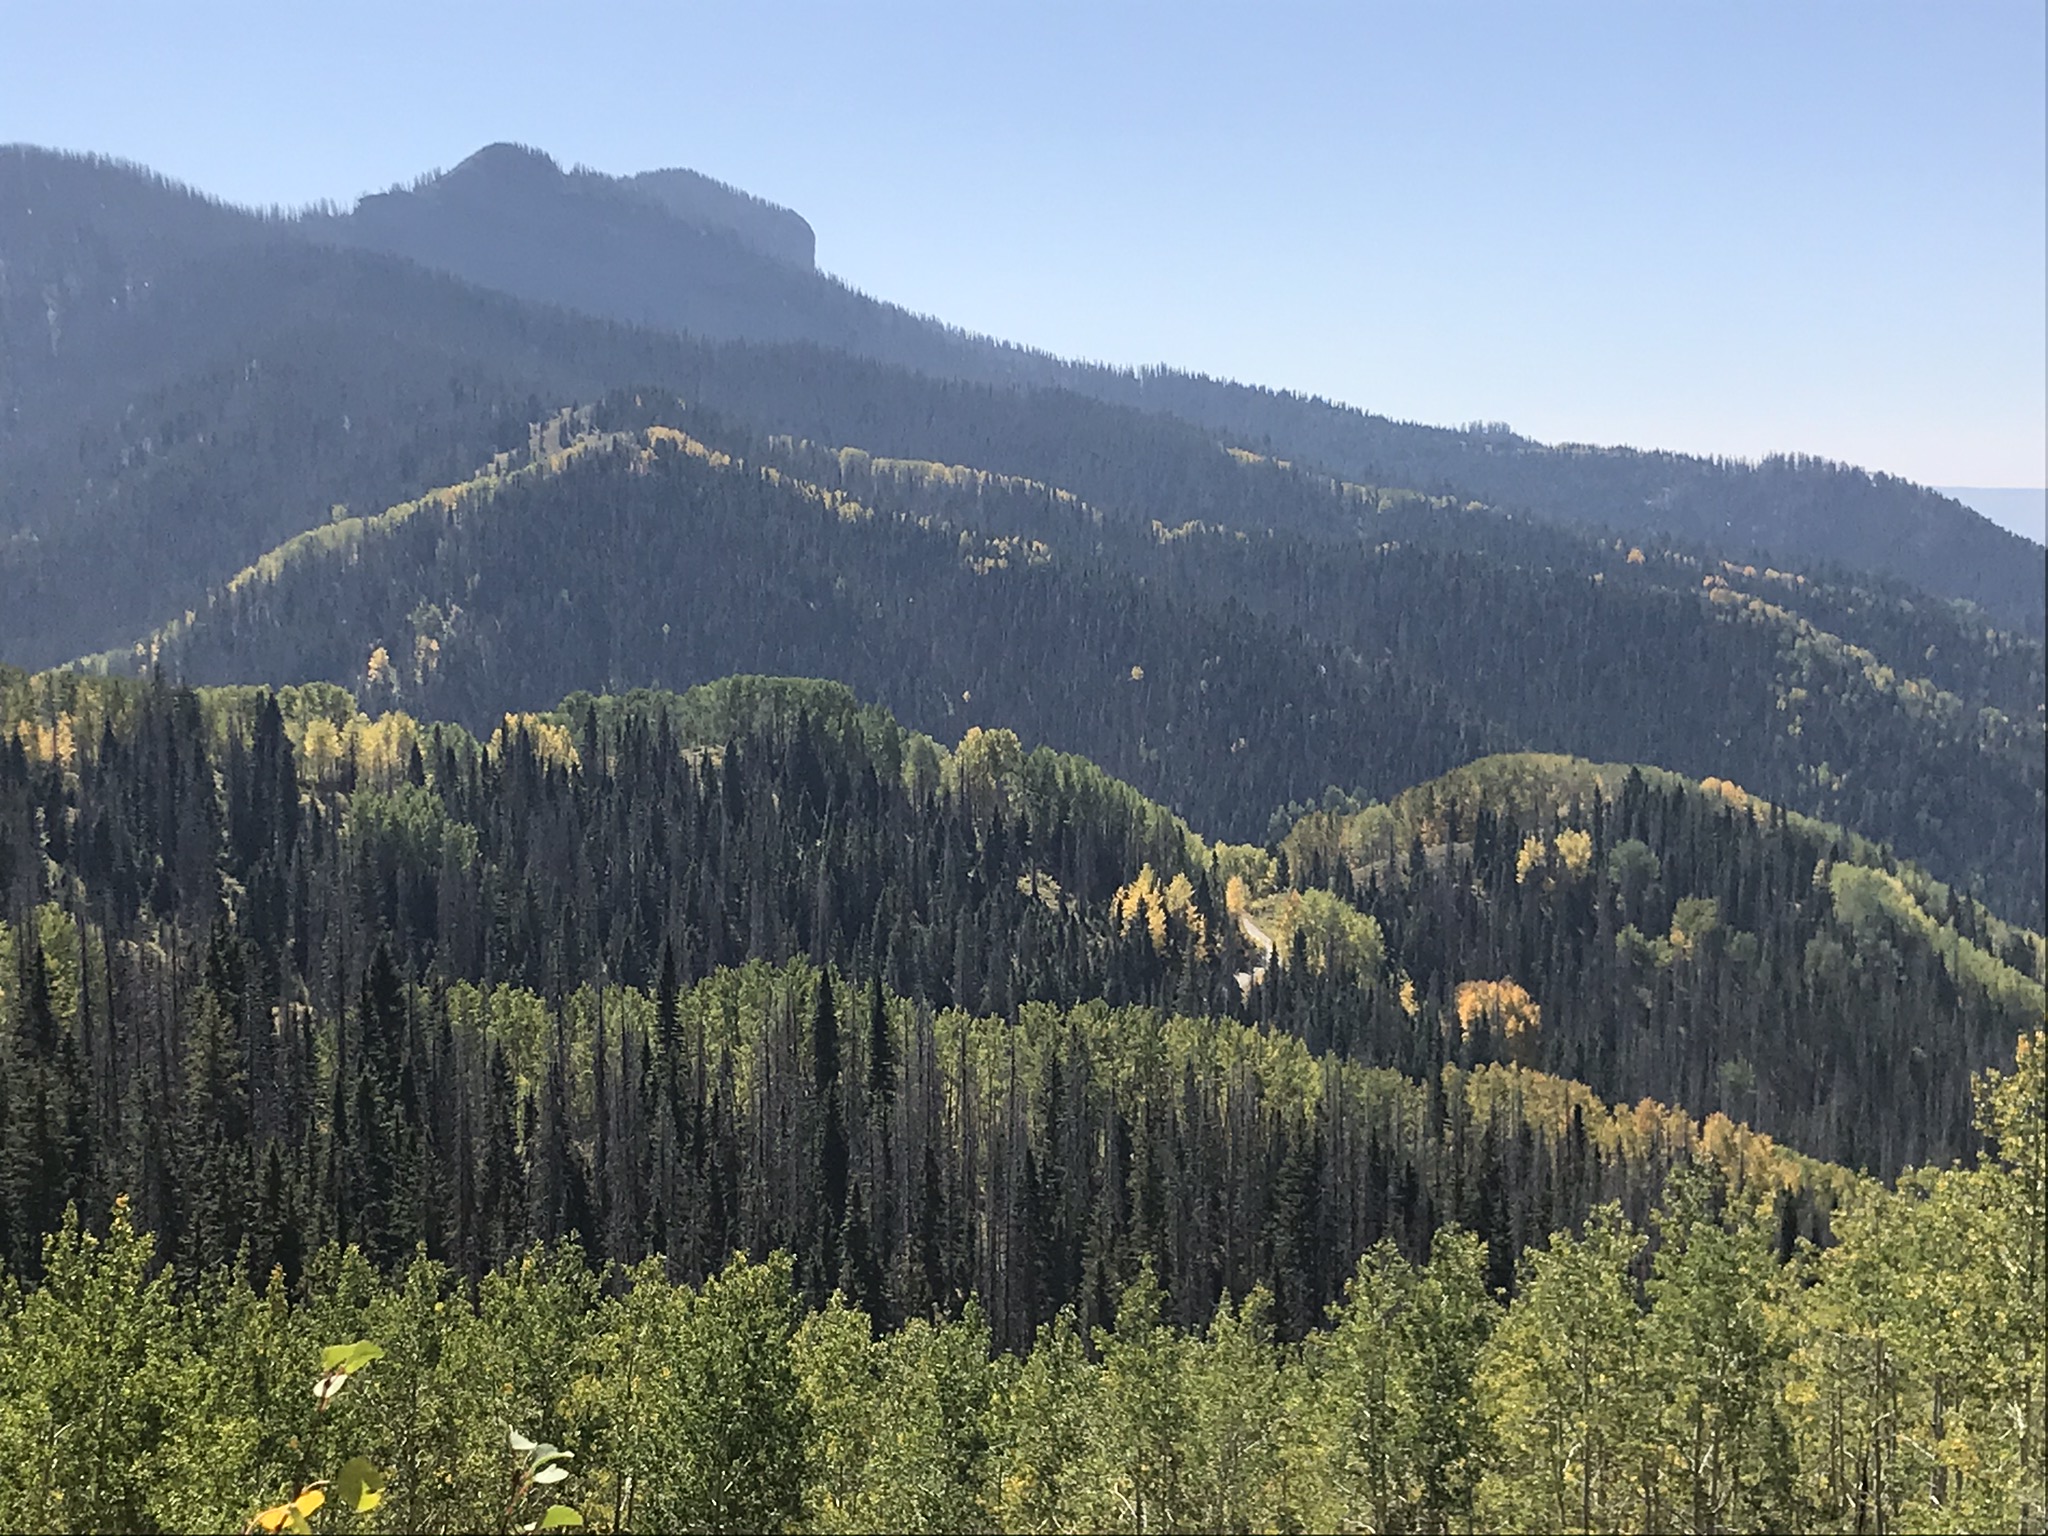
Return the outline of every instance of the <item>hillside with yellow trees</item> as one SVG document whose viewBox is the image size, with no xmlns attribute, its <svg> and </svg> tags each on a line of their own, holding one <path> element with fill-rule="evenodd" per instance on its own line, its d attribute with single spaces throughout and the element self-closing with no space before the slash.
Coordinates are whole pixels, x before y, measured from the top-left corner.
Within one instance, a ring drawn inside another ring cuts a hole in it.
<svg viewBox="0 0 2048 1536">
<path fill-rule="evenodd" d="M 333 1511 L 374 1528 L 457 1529 L 500 1514 L 535 1525 L 1126 1529 L 1137 1499 L 1172 1523 L 1433 1524 L 1544 1531 L 1583 1506 L 1608 1528 L 1754 1522 L 1779 1529 L 2025 1522 L 2040 1482 L 2040 944 L 1875 849 L 1716 785 L 1556 759 L 1493 759 L 1385 805 L 1324 815 L 1271 849 L 1215 843 L 1090 763 L 977 726 L 949 748 L 830 683 L 738 677 L 682 695 L 580 696 L 475 733 L 394 710 L 368 716 L 343 688 L 187 690 L 65 675 L 7 683 L 0 783 L 0 1516 L 17 1527 L 279 1528 Z"/>
<path fill-rule="evenodd" d="M 1654 558 L 1435 499 L 1326 483 L 1270 460 L 1213 452 L 1188 499 L 1132 505 L 1126 482 L 1077 450 L 1054 464 L 1082 484 L 751 435 L 706 410 L 643 394 L 549 416 L 523 453 L 501 454 L 477 477 L 300 535 L 233 575 L 190 613 L 98 664 L 210 683 L 334 681 L 372 710 L 400 706 L 486 730 L 493 719 L 586 688 L 685 687 L 739 671 L 833 677 L 935 734 L 997 724 L 1089 757 L 1210 831 L 1243 842 L 1274 836 L 1329 789 L 1383 800 L 1492 751 L 1546 750 L 1728 778 L 1777 803 L 1880 839 L 2022 922 L 2043 922 L 2043 725 L 2022 680 L 1995 667 L 1949 683 L 1890 666 L 1786 604 L 1825 614 L 1837 594 L 1659 551 Z M 1286 503 L 1366 533 L 1336 547 L 1252 521 Z M 1726 601 L 1751 584 L 1773 600 Z"/>
<path fill-rule="evenodd" d="M 1929 490 L 1802 456 L 1746 464 L 1417 426 L 1226 381 L 1075 365 L 954 331 L 825 277 L 799 216 L 685 172 L 619 179 L 507 145 L 353 207 L 255 216 L 122 163 L 0 147 L 0 1530 L 65 1531 L 1856 1531 L 2048 1530 L 2043 1020 L 2048 1011 L 2048 707 L 2039 554 Z"/>
</svg>

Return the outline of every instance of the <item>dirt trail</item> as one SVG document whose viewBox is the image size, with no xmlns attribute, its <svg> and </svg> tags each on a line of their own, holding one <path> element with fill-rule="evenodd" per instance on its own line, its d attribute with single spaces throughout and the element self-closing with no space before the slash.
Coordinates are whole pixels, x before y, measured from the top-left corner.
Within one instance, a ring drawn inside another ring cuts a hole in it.
<svg viewBox="0 0 2048 1536">
<path fill-rule="evenodd" d="M 1242 993 L 1248 993 L 1252 985 L 1263 980 L 1266 971 L 1272 962 L 1275 946 L 1271 938 L 1247 911 L 1239 916 L 1240 927 L 1264 958 L 1249 970 L 1235 973 Z"/>
</svg>

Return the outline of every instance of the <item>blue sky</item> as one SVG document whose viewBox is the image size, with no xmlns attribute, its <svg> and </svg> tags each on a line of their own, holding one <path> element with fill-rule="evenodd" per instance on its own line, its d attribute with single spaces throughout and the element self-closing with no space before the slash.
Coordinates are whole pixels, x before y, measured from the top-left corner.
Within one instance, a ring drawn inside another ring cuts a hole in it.
<svg viewBox="0 0 2048 1536">
<path fill-rule="evenodd" d="M 14 7 L 0 64 L 0 137 L 133 157 L 238 201 L 347 200 L 509 138 L 612 172 L 686 164 L 797 208 L 818 230 L 820 264 L 868 291 L 965 325 L 1074 356 L 1175 365 L 1313 391 L 1411 420 L 1503 420 L 1538 437 L 1746 454 L 1798 448 L 1948 485 L 2039 486 L 2048 480 L 2048 9 L 2037 0 L 1932 3 L 1244 5 L 1158 4 L 583 4 L 71 4 Z"/>
</svg>

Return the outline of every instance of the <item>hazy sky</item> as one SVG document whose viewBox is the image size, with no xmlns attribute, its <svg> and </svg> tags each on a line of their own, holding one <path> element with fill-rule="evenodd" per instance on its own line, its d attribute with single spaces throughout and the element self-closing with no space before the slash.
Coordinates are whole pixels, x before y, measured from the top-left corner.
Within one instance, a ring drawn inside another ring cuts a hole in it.
<svg viewBox="0 0 2048 1536">
<path fill-rule="evenodd" d="M 1315 392 L 1425 422 L 1501 419 L 1534 436 L 1750 454 L 1796 447 L 1942 484 L 2039 486 L 2048 481 L 2048 105 L 2048 9 L 2038 0 L 1455 5 L 982 4 L 516 4 L 105 4 L 10 6 L 0 60 L 0 138 L 117 153 L 244 202 L 344 201 L 509 138 L 612 172 L 685 164 L 799 209 L 817 229 L 820 264 L 868 291 L 968 326 L 1071 355 L 1177 365 Z"/>
</svg>

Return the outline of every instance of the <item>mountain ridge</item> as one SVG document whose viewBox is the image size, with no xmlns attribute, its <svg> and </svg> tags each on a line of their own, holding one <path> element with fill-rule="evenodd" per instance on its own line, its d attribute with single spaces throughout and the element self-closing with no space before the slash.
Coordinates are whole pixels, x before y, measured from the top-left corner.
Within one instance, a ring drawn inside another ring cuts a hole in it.
<svg viewBox="0 0 2048 1536">
<path fill-rule="evenodd" d="M 1541 443 L 1492 429 L 1426 427 L 1285 389 L 1262 388 L 1166 367 L 1108 367 L 1063 360 L 1032 348 L 958 330 L 819 278 L 804 298 L 790 289 L 775 313 L 739 316 L 675 287 L 663 298 L 639 289 L 542 274 L 529 266 L 514 291 L 633 321 L 754 339 L 787 339 L 790 313 L 815 313 L 809 338 L 922 369 L 985 381 L 1056 385 L 1107 400 L 1165 411 L 1354 477 L 1433 490 L 1456 487 L 1555 521 L 1582 522 L 1620 532 L 1649 530 L 1722 549 L 1732 557 L 1860 566 L 1978 602 L 2039 635 L 2043 628 L 2041 582 L 2026 580 L 2030 550 L 1972 508 L 1904 480 L 1802 455 L 1779 455 L 1752 462 L 1633 448 Z M 381 247 L 431 261 L 426 219 L 409 231 L 386 230 Z M 493 285 L 504 269 L 443 252 L 449 270 Z M 1838 525 L 1846 508 L 1860 508 L 1872 526 L 1851 532 Z M 493 225 L 501 242 L 532 237 L 526 228 Z M 1947 575 L 1964 561 L 1973 573 L 1960 587 Z"/>
<path fill-rule="evenodd" d="M 301 239 L 393 253 L 517 296 L 625 322 L 711 337 L 826 345 L 939 376 L 1014 388 L 1066 388 L 1103 401 L 1180 417 L 1241 444 L 1320 466 L 1343 477 L 1434 492 L 1459 490 L 1507 510 L 1619 532 L 1659 534 L 1741 562 L 1865 570 L 1942 595 L 1976 600 L 1993 619 L 2039 637 L 2046 624 L 2042 552 L 1958 503 L 1894 478 L 1798 457 L 1745 463 L 1629 449 L 1551 448 L 1489 429 L 1421 427 L 1289 392 L 1165 370 L 1097 368 L 971 334 L 845 288 L 830 278 L 749 246 L 733 229 L 689 223 L 632 180 L 562 170 L 540 152 L 512 151 L 538 191 L 469 202 L 437 196 L 454 171 L 364 201 L 348 213 L 318 211 L 259 223 L 266 238 Z M 46 182 L 68 175 L 63 158 L 17 146 L 4 156 Z M 100 163 L 89 174 L 111 187 L 122 168 Z M 207 205 L 215 225 L 234 212 L 215 201 Z"/>
<path fill-rule="evenodd" d="M 974 720 L 1012 726 L 1093 757 L 1215 829 L 1245 839 L 1283 802 L 1311 799 L 1331 784 L 1382 795 L 1487 750 L 1612 750 L 1701 775 L 1734 774 L 1793 804 L 1892 838 L 1957 881 L 1979 874 L 2015 916 L 2036 917 L 2025 811 L 2042 793 L 2026 756 L 2040 729 L 1891 670 L 1752 589 L 1768 583 L 1608 549 L 1581 548 L 1576 572 L 1431 547 L 1431 508 L 1387 515 L 1381 546 L 1343 554 L 1196 523 L 1173 529 L 1110 518 L 1057 486 L 758 441 L 698 412 L 624 403 L 624 415 L 582 412 L 535 436 L 539 457 L 504 456 L 484 477 L 297 536 L 218 589 L 192 620 L 97 662 L 126 672 L 158 666 L 196 682 L 330 680 L 369 702 L 406 697 L 476 726 L 585 684 L 681 686 L 731 671 L 837 676 L 930 730 Z M 1678 694 L 1715 702 L 1697 729 L 1655 703 Z M 1382 590 L 1440 616 L 1431 624 L 1359 598 Z M 1286 699 L 1261 698 L 1274 667 L 1292 679 Z M 1464 659 L 1474 643 L 1498 661 L 1479 679 Z M 1875 731 L 1890 768 L 1856 765 Z M 544 586 L 531 579 L 536 550 L 551 550 Z M 1441 626 L 1463 605 L 1477 605 L 1453 634 Z"/>
</svg>

